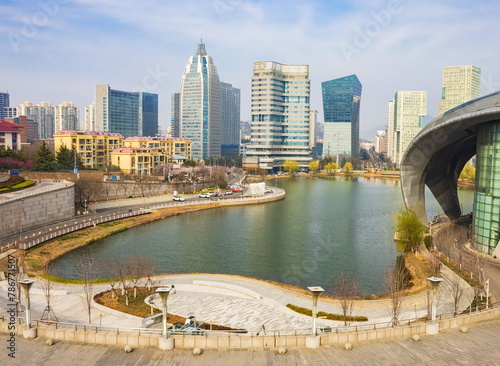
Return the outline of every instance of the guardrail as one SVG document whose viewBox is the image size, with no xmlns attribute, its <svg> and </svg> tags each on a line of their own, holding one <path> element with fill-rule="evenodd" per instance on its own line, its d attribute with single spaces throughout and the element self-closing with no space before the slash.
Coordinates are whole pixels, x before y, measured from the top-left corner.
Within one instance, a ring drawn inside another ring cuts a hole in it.
<svg viewBox="0 0 500 366">
<path fill-rule="evenodd" d="M 177 336 L 216 337 L 228 337 L 232 336 L 245 337 L 272 336 L 272 337 L 289 336 L 301 336 L 311 334 L 311 327 L 306 329 L 256 330 L 216 330 L 202 329 L 201 331 L 185 332 L 179 335 L 178 330 L 169 331 L 169 334 L 173 332 Z M 119 334 L 156 335 L 161 335 L 162 329 L 121 327 L 114 327 L 98 325 L 40 320 L 33 320 L 37 326 L 42 326 L 55 327 L 55 329 L 68 329 L 76 331 L 93 332 L 103 332 Z M 415 325 L 418 324 L 425 324 L 431 322 L 430 315 L 426 316 L 401 320 L 395 324 L 391 321 L 387 322 L 347 326 L 342 325 L 335 327 L 330 326 L 317 328 L 319 334 L 326 333 L 341 334 L 354 333 Z M 437 322 L 453 319 L 459 319 L 495 309 L 500 306 L 500 302 L 489 304 L 487 309 L 485 305 L 474 307 L 470 313 L 456 315 L 452 313 L 439 314 L 436 318 Z M 19 324 L 23 323 L 25 319 L 21 317 L 17 317 Z M 0 316 L 0 321 L 6 322 L 8 318 Z"/>
</svg>

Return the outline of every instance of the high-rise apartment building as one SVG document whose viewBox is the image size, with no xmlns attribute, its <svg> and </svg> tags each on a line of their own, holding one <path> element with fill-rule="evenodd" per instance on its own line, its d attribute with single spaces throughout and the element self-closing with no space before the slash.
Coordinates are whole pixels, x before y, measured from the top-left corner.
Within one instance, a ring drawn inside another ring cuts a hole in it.
<svg viewBox="0 0 500 366">
<path fill-rule="evenodd" d="M 308 170 L 308 163 L 312 160 L 310 152 L 310 90 L 309 65 L 288 65 L 270 61 L 254 62 L 252 82 L 251 123 L 251 140 L 246 149 L 246 155 L 243 161 L 244 168 L 251 169 L 259 168 L 267 170 L 280 170 L 284 162 L 288 160 L 298 161 L 301 170 Z"/>
<path fill-rule="evenodd" d="M 33 103 L 29 102 L 25 102 L 17 107 L 17 116 L 25 116 L 29 119 L 33 120 L 38 124 L 39 138 L 42 139 L 52 139 L 55 132 L 54 115 L 54 107 L 52 107 L 50 103 L 44 102 L 37 105 Z"/>
<path fill-rule="evenodd" d="M 415 136 L 422 130 L 423 120 L 427 113 L 427 92 L 423 91 L 397 91 L 394 100 L 389 102 L 388 140 L 388 153 L 393 163 L 399 164 L 408 146 Z"/>
<path fill-rule="evenodd" d="M 443 68 L 442 79 L 442 94 L 441 98 L 438 102 L 438 113 L 441 114 L 459 105 L 479 97 L 480 96 L 481 78 L 481 69 L 472 65 L 467 65 L 465 66 L 452 66 Z"/>
<path fill-rule="evenodd" d="M 208 56 L 203 43 L 199 43 L 196 55 L 191 56 L 183 74 L 181 82 L 181 89 L 179 99 L 179 137 L 192 140 L 192 155 L 193 159 L 198 160 L 211 156 L 221 156 L 221 104 L 220 100 L 221 96 L 219 77 L 211 56 Z"/>
<path fill-rule="evenodd" d="M 96 105 L 92 104 L 85 107 L 85 112 L 84 127 L 83 125 L 84 130 L 88 131 L 92 131 L 96 130 L 95 125 L 95 106 Z"/>
<path fill-rule="evenodd" d="M 6 115 L 6 110 L 4 109 L 10 107 L 9 93 L 7 92 L 0 92 L 0 120 L 2 120 L 6 118 L 7 117 L 11 117 Z"/>
<path fill-rule="evenodd" d="M 72 102 L 64 102 L 54 108 L 55 132 L 66 130 L 78 130 L 80 117 L 79 112 L 79 108 L 75 107 Z"/>
<path fill-rule="evenodd" d="M 349 76 L 322 82 L 322 89 L 324 116 L 324 130 L 323 155 L 339 155 L 351 157 L 359 157 L 360 146 L 359 145 L 359 129 L 360 107 L 362 86 L 356 75 L 349 75 Z"/>
<path fill-rule="evenodd" d="M 233 87 L 231 83 L 220 82 L 221 94 L 221 155 L 226 156 L 235 157 L 239 155 L 240 137 L 240 89 Z"/>
<path fill-rule="evenodd" d="M 141 92 L 128 92 L 111 89 L 108 84 L 96 85 L 95 104 L 95 130 L 104 132 L 119 133 L 125 137 L 136 136 L 141 136 L 145 133 L 156 135 L 158 127 L 158 98 L 157 94 Z"/>
<path fill-rule="evenodd" d="M 179 137 L 180 132 L 179 131 L 179 120 L 180 98 L 180 93 L 174 93 L 172 94 L 171 103 L 171 120 L 170 133 L 172 137 Z"/>
<path fill-rule="evenodd" d="M 4 113 L 4 119 L 7 118 L 13 118 L 17 117 L 17 107 L 4 107 L 3 111 Z"/>
</svg>

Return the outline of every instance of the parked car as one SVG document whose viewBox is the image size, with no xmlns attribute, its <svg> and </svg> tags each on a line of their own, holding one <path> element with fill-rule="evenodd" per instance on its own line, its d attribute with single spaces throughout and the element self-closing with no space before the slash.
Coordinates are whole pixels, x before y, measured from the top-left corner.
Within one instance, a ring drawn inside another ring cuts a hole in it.
<svg viewBox="0 0 500 366">
<path fill-rule="evenodd" d="M 210 198 L 211 196 L 211 194 L 209 193 L 200 193 L 199 196 L 201 198 Z"/>
<path fill-rule="evenodd" d="M 226 190 L 225 193 L 225 195 L 231 195 L 233 193 L 232 190 Z"/>
<path fill-rule="evenodd" d="M 176 201 L 185 201 L 185 199 L 181 196 L 173 196 L 173 200 Z"/>
</svg>

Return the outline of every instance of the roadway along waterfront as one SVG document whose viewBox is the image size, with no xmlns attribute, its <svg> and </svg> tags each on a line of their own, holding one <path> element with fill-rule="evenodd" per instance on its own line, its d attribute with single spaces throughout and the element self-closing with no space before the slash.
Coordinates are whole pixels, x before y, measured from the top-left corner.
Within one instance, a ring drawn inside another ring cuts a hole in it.
<svg viewBox="0 0 500 366">
<path fill-rule="evenodd" d="M 328 179 L 300 178 L 282 180 L 278 182 L 286 191 L 286 199 L 264 204 L 221 208 L 209 211 L 193 212 L 135 228 L 100 241 L 89 246 L 103 263 L 138 256 L 147 256 L 156 260 L 156 273 L 216 273 L 235 274 L 277 281 L 303 287 L 314 285 L 330 290 L 339 271 L 343 269 L 358 277 L 363 294 L 381 293 L 384 273 L 395 261 L 398 254 L 393 239 L 393 215 L 403 206 L 399 181 L 336 177 Z M 69 253 L 54 263 L 53 273 L 63 277 L 76 278 L 75 265 L 81 249 Z M 472 191 L 460 192 L 465 212 L 471 211 Z M 437 206 L 429 199 L 427 204 L 429 215 L 438 215 Z M 102 277 L 114 276 L 110 272 L 103 271 Z"/>
</svg>

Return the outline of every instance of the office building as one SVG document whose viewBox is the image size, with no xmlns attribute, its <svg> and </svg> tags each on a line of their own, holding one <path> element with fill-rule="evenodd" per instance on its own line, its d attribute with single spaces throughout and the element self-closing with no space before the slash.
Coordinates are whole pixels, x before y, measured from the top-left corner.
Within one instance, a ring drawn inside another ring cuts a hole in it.
<svg viewBox="0 0 500 366">
<path fill-rule="evenodd" d="M 349 75 L 349 76 L 322 82 L 322 93 L 323 99 L 324 121 L 323 156 L 330 155 L 348 157 L 359 157 L 359 130 L 360 108 L 362 86 L 356 75 Z"/>
<path fill-rule="evenodd" d="M 170 135 L 173 137 L 178 137 L 180 136 L 179 127 L 180 122 L 179 121 L 180 98 L 180 93 L 174 93 L 172 94 L 171 103 L 171 118 Z"/>
<path fill-rule="evenodd" d="M 243 168 L 250 169 L 281 170 L 283 163 L 288 160 L 298 161 L 301 170 L 307 170 L 309 163 L 312 159 L 310 148 L 311 143 L 310 124 L 310 90 L 309 65 L 288 65 L 270 61 L 254 62 L 252 82 L 251 123 L 251 142 L 247 145 L 243 164 Z"/>
<path fill-rule="evenodd" d="M 464 66 L 452 66 L 443 68 L 442 77 L 442 93 L 441 98 L 438 102 L 438 114 L 442 114 L 447 111 L 459 105 L 479 97 L 480 96 L 481 80 L 481 69 L 472 65 L 468 65 Z"/>
<path fill-rule="evenodd" d="M 394 164 L 399 164 L 409 144 L 420 131 L 422 128 L 423 120 L 427 113 L 427 92 L 423 91 L 397 91 L 394 100 L 389 102 L 388 141 L 388 154 Z"/>
<path fill-rule="evenodd" d="M 212 57 L 207 55 L 204 44 L 200 43 L 195 55 L 191 56 L 183 74 L 181 82 L 181 89 L 179 99 L 179 137 L 192 140 L 192 155 L 193 159 L 198 160 L 208 157 L 221 155 L 221 98 L 220 83 L 216 67 L 213 62 Z"/>
<path fill-rule="evenodd" d="M 239 156 L 240 134 L 240 89 L 233 87 L 230 83 L 220 82 L 221 94 L 221 156 L 235 157 Z"/>
<path fill-rule="evenodd" d="M 80 118 L 79 113 L 79 108 L 75 107 L 73 103 L 69 102 L 64 102 L 54 108 L 55 131 L 72 130 L 79 130 L 79 122 Z"/>
<path fill-rule="evenodd" d="M 9 93 L 7 92 L 0 92 L 0 120 L 2 120 L 11 116 L 6 115 L 6 110 L 4 109 L 10 107 Z"/>
<path fill-rule="evenodd" d="M 134 136 L 142 136 L 146 133 L 155 136 L 158 128 L 158 98 L 157 94 L 138 92 L 129 92 L 111 89 L 108 84 L 96 85 L 96 90 L 94 107 L 95 129 L 102 132 L 119 133 L 125 137 Z"/>
</svg>

